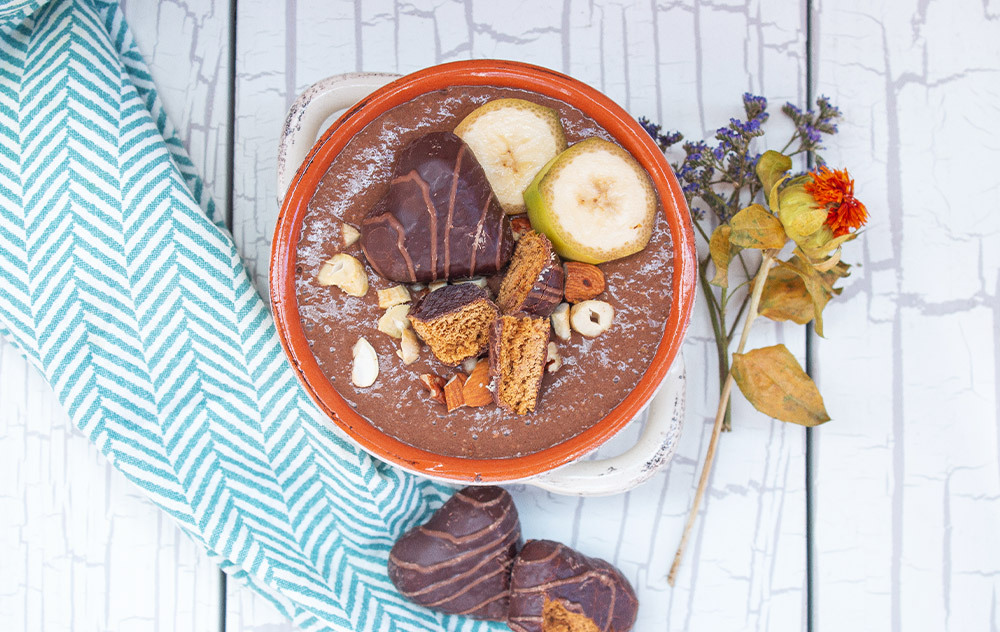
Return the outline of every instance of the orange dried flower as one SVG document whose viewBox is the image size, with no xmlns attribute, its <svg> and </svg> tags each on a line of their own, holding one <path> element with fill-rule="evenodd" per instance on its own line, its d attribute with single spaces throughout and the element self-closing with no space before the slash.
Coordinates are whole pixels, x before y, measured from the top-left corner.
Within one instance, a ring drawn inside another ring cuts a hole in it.
<svg viewBox="0 0 1000 632">
<path fill-rule="evenodd" d="M 832 171 L 825 166 L 821 166 L 815 171 L 810 173 L 811 181 L 804 185 L 805 189 L 819 205 L 828 207 L 828 214 L 825 223 L 832 230 L 835 237 L 839 237 L 859 228 L 867 222 L 868 214 L 866 207 L 854 197 L 854 181 L 849 175 L 846 169 Z"/>
</svg>

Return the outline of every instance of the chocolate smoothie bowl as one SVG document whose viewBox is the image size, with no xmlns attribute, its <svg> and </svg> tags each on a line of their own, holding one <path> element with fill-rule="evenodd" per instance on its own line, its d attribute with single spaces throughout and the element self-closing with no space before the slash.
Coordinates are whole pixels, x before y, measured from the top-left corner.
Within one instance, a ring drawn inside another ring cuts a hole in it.
<svg viewBox="0 0 1000 632">
<path fill-rule="evenodd" d="M 507 62 L 477 61 L 438 66 L 391 82 L 350 109 L 320 138 L 291 181 L 278 222 L 272 254 L 271 297 L 282 341 L 307 390 L 337 425 L 369 452 L 406 469 L 445 479 L 478 482 L 518 480 L 549 471 L 598 447 L 635 417 L 649 401 L 676 357 L 690 315 L 696 260 L 686 206 L 663 156 L 636 122 L 604 96 L 569 78 L 543 69 Z M 512 129 L 531 117 L 522 140 Z M 500 148 L 498 138 L 510 144 L 510 159 Z"/>
</svg>

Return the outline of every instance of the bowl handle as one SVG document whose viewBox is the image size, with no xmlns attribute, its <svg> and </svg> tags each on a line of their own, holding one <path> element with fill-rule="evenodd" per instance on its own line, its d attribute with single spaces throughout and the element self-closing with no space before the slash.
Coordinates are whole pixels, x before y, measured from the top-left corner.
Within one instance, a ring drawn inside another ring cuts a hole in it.
<svg viewBox="0 0 1000 632">
<path fill-rule="evenodd" d="M 669 463 L 676 449 L 685 412 L 686 376 L 683 354 L 679 353 L 661 384 L 659 391 L 649 404 L 647 422 L 636 444 L 624 453 L 608 459 L 584 460 L 571 463 L 523 482 L 561 495 L 600 496 L 624 493 L 649 479 Z"/>
<path fill-rule="evenodd" d="M 293 178 L 321 133 L 324 124 L 331 116 L 349 108 L 378 88 L 401 76 L 396 74 L 360 72 L 335 75 L 321 80 L 315 83 L 299 96 L 289 109 L 279 141 L 277 157 L 277 197 L 280 205 Z"/>
</svg>

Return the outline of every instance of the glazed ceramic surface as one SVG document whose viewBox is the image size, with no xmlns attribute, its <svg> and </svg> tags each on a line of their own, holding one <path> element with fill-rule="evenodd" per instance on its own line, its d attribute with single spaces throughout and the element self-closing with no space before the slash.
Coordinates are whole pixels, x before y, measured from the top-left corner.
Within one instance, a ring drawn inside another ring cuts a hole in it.
<svg viewBox="0 0 1000 632">
<path fill-rule="evenodd" d="M 618 106 L 588 86 L 550 70 L 511 62 L 473 61 L 438 66 L 397 79 L 361 100 L 331 126 L 305 157 L 287 189 L 276 230 L 271 263 L 271 299 L 285 349 L 311 395 L 343 431 L 370 452 L 405 469 L 443 479 L 467 482 L 507 482 L 526 479 L 551 470 L 594 450 L 631 421 L 646 406 L 667 373 L 677 353 L 690 315 L 696 261 L 693 248 L 693 233 L 683 196 L 662 154 L 638 124 Z M 405 444 L 383 433 L 344 402 L 319 367 L 302 332 L 294 290 L 294 271 L 297 240 L 308 202 L 329 165 L 348 140 L 381 113 L 423 93 L 450 85 L 491 85 L 530 90 L 565 101 L 584 112 L 615 137 L 649 171 L 661 199 L 674 247 L 673 274 L 673 303 L 658 350 L 637 387 L 608 416 L 576 436 L 534 454 L 504 459 L 477 459 L 440 456 Z M 288 115 L 285 138 L 297 138 L 297 130 L 311 130 L 328 112 L 330 101 L 310 114 L 308 104 L 328 99 L 335 80 L 327 80 L 310 89 Z M 302 148 L 300 143 L 283 143 L 278 177 L 284 179 Z M 364 76 L 350 75 L 340 78 L 353 91 Z"/>
</svg>

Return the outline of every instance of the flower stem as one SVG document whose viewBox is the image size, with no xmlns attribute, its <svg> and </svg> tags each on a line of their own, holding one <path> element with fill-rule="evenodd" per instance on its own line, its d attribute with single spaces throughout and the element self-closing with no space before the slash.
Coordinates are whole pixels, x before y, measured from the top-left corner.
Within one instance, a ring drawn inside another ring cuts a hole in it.
<svg viewBox="0 0 1000 632">
<path fill-rule="evenodd" d="M 723 386 L 711 436 L 693 503 L 681 539 L 668 575 L 668 584 L 674 587 L 676 578 L 701 502 L 706 490 L 716 452 L 718 442 L 728 407 L 734 379 L 730 368 L 727 373 Z M 769 250 L 764 252 L 762 261 L 755 278 L 749 309 L 745 319 L 739 343 L 736 351 L 737 355 L 743 353 L 752 323 L 757 318 L 759 305 L 765 282 L 777 251 Z"/>
</svg>

